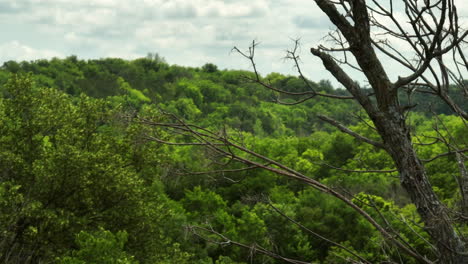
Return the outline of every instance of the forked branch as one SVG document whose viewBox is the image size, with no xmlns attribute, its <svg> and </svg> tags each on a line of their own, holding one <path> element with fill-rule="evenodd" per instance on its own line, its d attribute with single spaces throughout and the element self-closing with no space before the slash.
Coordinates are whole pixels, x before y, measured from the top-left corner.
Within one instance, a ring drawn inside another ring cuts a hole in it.
<svg viewBox="0 0 468 264">
<path fill-rule="evenodd" d="M 145 120 L 140 121 L 164 129 L 169 127 L 173 129 L 179 129 L 190 133 L 197 142 L 203 143 L 205 147 L 215 152 L 228 158 L 253 168 L 260 168 L 282 176 L 294 179 L 299 181 L 322 192 L 339 199 L 362 216 L 380 232 L 382 236 L 404 252 L 417 259 L 422 263 L 433 263 L 425 257 L 407 247 L 405 242 L 403 242 L 391 234 L 366 212 L 341 193 L 326 185 L 295 170 L 281 163 L 271 159 L 249 149 L 245 146 L 236 143 L 234 139 L 230 138 L 227 132 L 221 134 L 210 131 L 206 129 L 197 128 L 197 126 L 187 124 L 182 120 L 172 115 L 168 117 L 176 118 L 176 122 L 164 123 L 152 123 Z M 379 147 L 380 143 L 374 142 Z M 164 141 L 157 141 L 163 144 Z"/>
</svg>

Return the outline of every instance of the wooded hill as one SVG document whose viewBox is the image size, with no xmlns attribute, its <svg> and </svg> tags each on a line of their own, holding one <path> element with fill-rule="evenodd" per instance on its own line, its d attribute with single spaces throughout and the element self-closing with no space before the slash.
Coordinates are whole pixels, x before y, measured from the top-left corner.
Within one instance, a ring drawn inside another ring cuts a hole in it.
<svg viewBox="0 0 468 264">
<path fill-rule="evenodd" d="M 338 190 L 390 230 L 395 230 L 411 247 L 428 257 L 436 257 L 416 210 L 401 187 L 392 160 L 384 151 L 363 143 L 320 121 L 317 114 L 330 116 L 369 138 L 379 138 L 368 118 L 352 100 L 335 101 L 329 98 L 315 98 L 296 105 L 283 105 L 276 102 L 293 103 L 303 97 L 276 93 L 248 80 L 252 72 L 232 70 L 220 70 L 213 64 L 192 68 L 170 65 L 156 54 L 145 58 L 130 60 L 117 59 L 81 60 L 75 57 L 27 62 L 6 61 L 0 70 L 0 262 L 7 263 L 207 263 L 225 264 L 256 263 L 285 263 L 285 258 L 308 261 L 291 263 L 349 263 L 352 258 L 373 263 L 397 260 L 403 263 L 417 263 L 414 259 L 398 251 L 364 218 L 340 201 L 297 182 L 260 169 L 248 170 L 197 145 L 182 146 L 157 142 L 185 142 L 189 136 L 154 127 L 151 122 L 168 122 L 167 112 L 195 125 L 220 133 L 228 133 L 244 146 Z M 468 141 L 467 125 L 431 95 L 408 94 L 402 89 L 400 98 L 413 107 L 409 116 L 419 155 L 424 161 L 437 195 L 454 211 L 461 207 L 456 174 L 459 168 L 454 155 L 447 155 L 447 143 L 466 149 Z M 335 88 L 326 80 L 315 82 L 271 72 L 262 78 L 274 88 L 296 92 L 306 92 L 311 86 L 317 91 L 334 95 L 348 95 L 345 90 Z M 468 109 L 468 103 L 461 91 L 451 95 L 464 109 Z M 466 235 L 466 224 L 460 223 L 457 227 Z M 270 252 L 270 256 L 259 253 L 258 249 Z M 443 137 L 447 142 L 433 141 Z"/>
</svg>

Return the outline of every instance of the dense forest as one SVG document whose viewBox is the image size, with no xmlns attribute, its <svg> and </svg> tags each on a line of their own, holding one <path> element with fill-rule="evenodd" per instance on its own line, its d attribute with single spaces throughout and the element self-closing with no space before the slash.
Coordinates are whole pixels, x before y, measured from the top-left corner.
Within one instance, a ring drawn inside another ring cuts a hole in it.
<svg viewBox="0 0 468 264">
<path fill-rule="evenodd" d="M 370 138 L 379 138 L 369 118 L 354 101 L 319 98 L 292 105 L 278 104 L 297 101 L 293 95 L 281 94 L 251 81 L 253 72 L 221 69 L 209 63 L 197 68 L 171 65 L 156 54 L 133 60 L 116 59 L 82 60 L 73 55 L 68 58 L 4 63 L 0 71 L 0 263 L 203 263 L 230 264 L 253 263 L 307 263 L 287 261 L 299 259 L 314 263 L 349 263 L 354 258 L 377 264 L 397 259 L 402 263 L 416 263 L 415 259 L 403 254 L 389 243 L 368 221 L 341 201 L 295 181 L 260 169 L 245 170 L 237 163 L 220 157 L 199 145 L 176 144 L 187 141 L 187 136 L 152 124 L 170 121 L 169 115 L 174 115 L 188 123 L 219 133 L 228 133 L 244 146 L 338 190 L 389 230 L 396 230 L 409 247 L 426 256 L 434 257 L 434 250 L 415 207 L 403 189 L 390 156 L 382 150 L 362 142 L 319 120 L 318 115 L 330 116 L 355 131 Z M 407 94 L 402 90 L 400 98 L 413 107 L 408 117 L 416 150 L 424 162 L 436 194 L 454 211 L 459 210 L 461 197 L 457 175 L 459 165 L 454 155 L 447 155 L 449 145 L 466 148 L 468 141 L 468 127 L 453 111 L 430 94 Z M 260 77 L 274 88 L 300 93 L 311 89 L 328 94 L 345 96 L 349 93 L 325 80 L 316 82 L 276 73 Z M 468 109 L 468 102 L 460 90 L 451 95 L 463 109 Z M 460 233 L 468 235 L 466 224 L 459 224 Z M 442 137 L 446 142 L 435 140 Z"/>
</svg>

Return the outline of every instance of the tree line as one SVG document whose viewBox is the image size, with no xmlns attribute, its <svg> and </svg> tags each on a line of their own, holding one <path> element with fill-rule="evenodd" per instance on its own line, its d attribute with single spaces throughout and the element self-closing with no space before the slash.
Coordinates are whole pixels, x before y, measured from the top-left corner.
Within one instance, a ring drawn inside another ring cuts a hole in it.
<svg viewBox="0 0 468 264">
<path fill-rule="evenodd" d="M 0 68 L 0 166 L 1 170 L 0 193 L 0 259 L 6 263 L 248 263 L 252 262 L 279 263 L 300 260 L 328 263 L 347 263 L 354 259 L 374 263 L 399 259 L 405 263 L 416 263 L 415 259 L 394 247 L 354 210 L 343 206 L 340 201 L 294 181 L 261 169 L 250 170 L 198 145 L 160 144 L 164 142 L 185 143 L 190 136 L 152 125 L 169 121 L 172 115 L 220 134 L 228 133 L 244 146 L 285 165 L 313 179 L 334 187 L 383 226 L 397 231 L 413 249 L 429 258 L 437 256 L 417 209 L 399 183 L 398 174 L 390 156 L 384 151 L 338 131 L 332 126 L 319 121 L 318 114 L 331 115 L 354 131 L 373 139 L 378 138 L 368 116 L 359 111 L 358 105 L 349 100 L 335 102 L 325 98 L 291 106 L 281 105 L 274 102 L 293 102 L 294 97 L 263 88 L 248 78 L 255 78 L 255 72 L 220 70 L 213 64 L 192 68 L 170 65 L 158 56 L 131 60 L 115 59 L 83 60 L 73 57 L 25 62 L 7 62 Z M 444 137 L 452 144 L 468 141 L 465 124 L 441 104 L 433 107 L 434 117 L 425 111 L 411 113 L 411 129 L 422 135 L 417 152 L 427 163 L 426 167 L 437 195 L 454 211 L 460 208 L 461 194 L 452 173 L 459 168 L 453 154 L 430 160 L 447 151 L 445 142 L 429 142 L 431 137 Z M 316 91 L 339 96 L 350 96 L 347 91 L 334 88 L 326 81 L 304 83 L 301 78 L 272 73 L 260 78 L 276 88 L 301 93 L 313 86 Z M 413 103 L 423 105 L 429 100 L 414 98 Z"/>
</svg>

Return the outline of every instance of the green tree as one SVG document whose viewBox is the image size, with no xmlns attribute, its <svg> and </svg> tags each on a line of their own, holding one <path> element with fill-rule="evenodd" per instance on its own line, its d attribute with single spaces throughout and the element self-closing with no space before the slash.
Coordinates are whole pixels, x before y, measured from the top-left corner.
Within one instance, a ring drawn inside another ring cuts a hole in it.
<svg viewBox="0 0 468 264">
<path fill-rule="evenodd" d="M 4 97 L 0 99 L 0 140 L 2 147 L 0 154 L 2 178 L 0 186 L 0 212 L 5 212 L 1 226 L 0 260 L 10 263 L 35 262 L 48 262 L 67 253 L 75 244 L 75 235 L 83 232 L 91 234 L 102 227 L 107 232 L 95 233 L 98 244 L 101 234 L 106 240 L 123 243 L 121 235 L 113 238 L 111 234 L 121 231 L 129 235 L 124 250 L 141 263 L 154 263 L 160 259 L 188 259 L 190 255 L 184 252 L 173 240 L 184 236 L 181 227 L 184 221 L 184 213 L 181 207 L 167 197 L 156 175 L 144 175 L 156 171 L 141 169 L 142 164 L 158 162 L 154 154 L 141 154 L 146 150 L 155 151 L 151 147 L 137 148 L 134 136 L 139 133 L 138 127 L 128 127 L 118 120 L 119 109 L 113 109 L 109 103 L 103 100 L 90 98 L 84 95 L 74 98 L 52 88 L 40 88 L 35 86 L 30 76 L 18 76 L 14 75 L 6 85 Z M 110 245 L 108 250 L 121 250 L 121 246 Z M 86 244 L 91 241 L 90 237 L 80 241 Z M 136 157 L 147 157 L 144 161 Z"/>
</svg>

